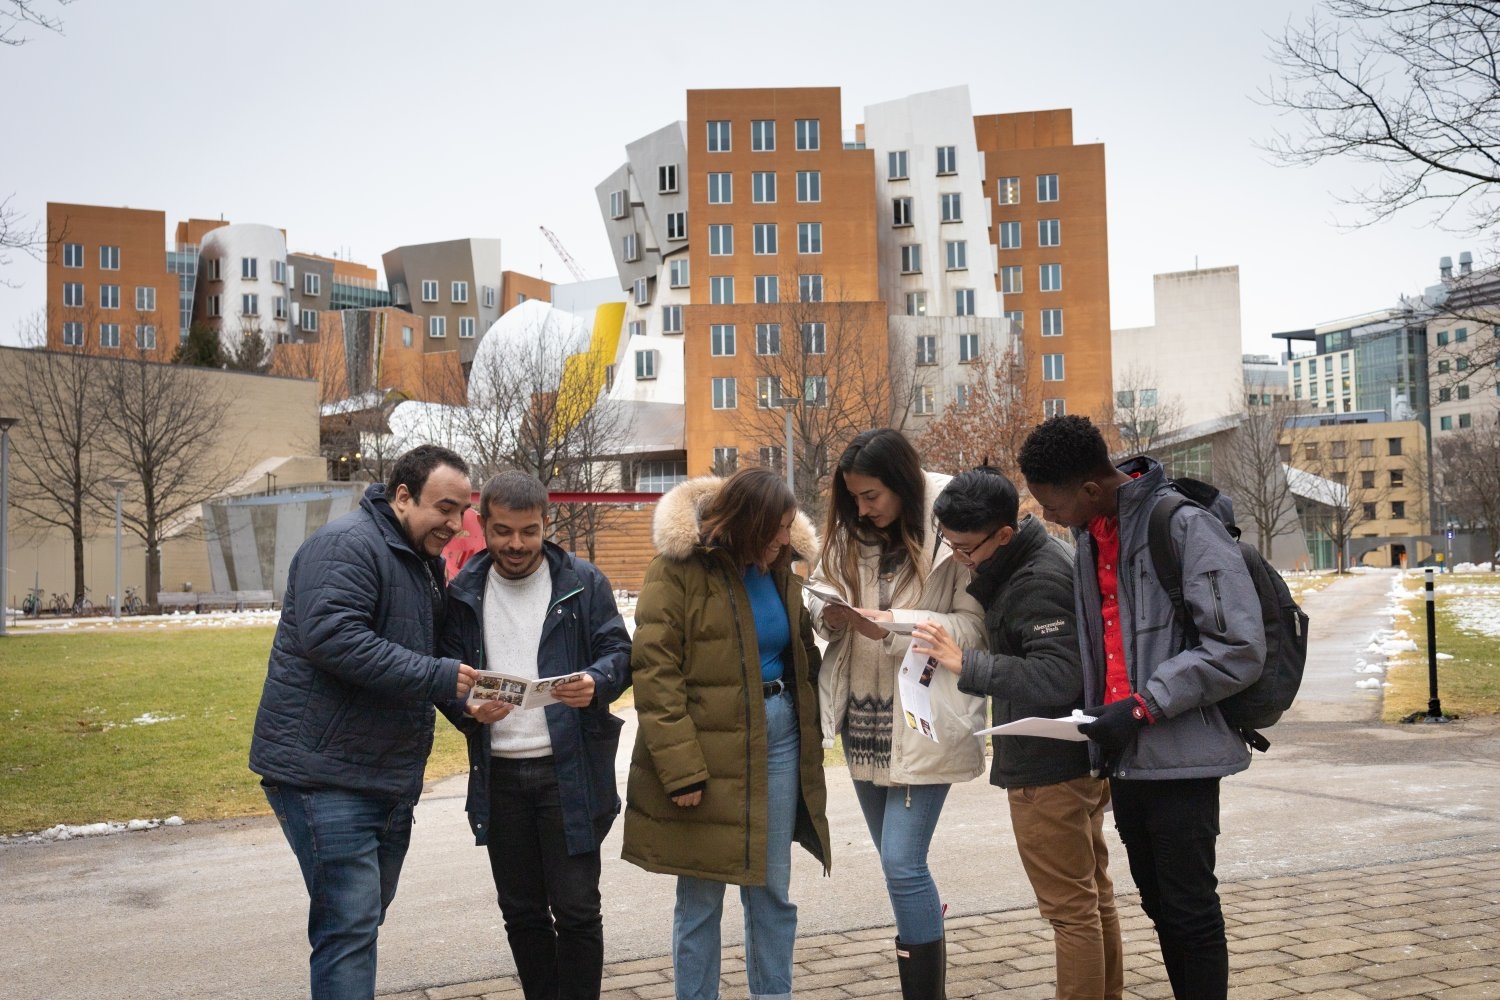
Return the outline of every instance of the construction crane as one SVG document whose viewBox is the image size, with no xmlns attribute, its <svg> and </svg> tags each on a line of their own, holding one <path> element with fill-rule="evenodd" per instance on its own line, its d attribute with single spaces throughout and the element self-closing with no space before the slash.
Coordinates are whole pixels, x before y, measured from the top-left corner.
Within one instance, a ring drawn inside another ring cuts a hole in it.
<svg viewBox="0 0 1500 1000">
<path fill-rule="evenodd" d="M 588 275 L 584 268 L 571 256 L 554 233 L 545 226 L 539 226 L 541 231 L 547 239 L 575 280 L 580 282 L 588 280 Z"/>
</svg>

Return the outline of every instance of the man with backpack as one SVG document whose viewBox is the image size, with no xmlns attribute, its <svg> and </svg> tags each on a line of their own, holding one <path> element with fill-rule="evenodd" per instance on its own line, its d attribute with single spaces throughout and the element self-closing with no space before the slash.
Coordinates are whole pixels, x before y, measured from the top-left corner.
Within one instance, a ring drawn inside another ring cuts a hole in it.
<svg viewBox="0 0 1500 1000">
<path fill-rule="evenodd" d="M 1109 776 L 1116 823 L 1145 912 L 1153 921 L 1175 998 L 1222 1000 L 1228 995 L 1228 953 L 1215 873 L 1220 778 L 1247 769 L 1251 754 L 1241 733 L 1224 719 L 1217 703 L 1251 686 L 1262 673 L 1266 646 L 1260 599 L 1238 546 L 1217 516 L 1195 504 L 1182 505 L 1170 522 L 1171 547 L 1181 567 L 1181 597 L 1191 621 L 1184 621 L 1153 569 L 1148 538 L 1151 513 L 1157 503 L 1176 494 L 1161 465 L 1145 455 L 1113 466 L 1103 436 L 1086 417 L 1064 416 L 1048 419 L 1031 433 L 1018 455 L 1020 468 L 1046 519 L 1072 528 L 1077 547 L 1073 576 L 1087 715 L 1097 720 L 1080 726 L 1098 772 Z"/>
</svg>

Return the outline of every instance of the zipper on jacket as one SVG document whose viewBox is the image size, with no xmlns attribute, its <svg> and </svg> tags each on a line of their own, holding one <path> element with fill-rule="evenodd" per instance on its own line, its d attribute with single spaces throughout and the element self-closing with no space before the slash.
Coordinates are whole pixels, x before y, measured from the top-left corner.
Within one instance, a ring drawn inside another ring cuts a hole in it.
<svg viewBox="0 0 1500 1000">
<path fill-rule="evenodd" d="M 745 692 L 744 703 L 745 733 L 746 787 L 744 814 L 745 823 L 744 856 L 745 870 L 749 870 L 751 863 L 750 853 L 751 839 L 751 791 L 752 781 L 751 737 L 752 715 L 750 708 L 750 691 L 748 685 L 743 685 Z M 720 569 L 726 583 L 732 618 L 734 624 L 737 645 L 739 649 L 742 674 L 745 668 L 746 655 L 733 580 L 728 571 L 721 564 Z"/>
<path fill-rule="evenodd" d="M 1225 616 L 1219 587 L 1218 572 L 1214 571 L 1209 573 L 1210 584 L 1214 602 L 1215 620 L 1219 631 L 1222 635 L 1226 627 Z"/>
</svg>

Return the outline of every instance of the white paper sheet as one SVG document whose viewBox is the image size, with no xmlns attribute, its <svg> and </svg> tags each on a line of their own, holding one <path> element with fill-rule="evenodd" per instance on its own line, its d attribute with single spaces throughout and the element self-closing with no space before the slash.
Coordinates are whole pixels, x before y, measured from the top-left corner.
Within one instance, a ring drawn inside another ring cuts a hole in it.
<svg viewBox="0 0 1500 1000">
<path fill-rule="evenodd" d="M 1035 736 L 1073 741 L 1084 741 L 1088 738 L 1078 731 L 1079 725 L 1095 721 L 1094 717 L 1080 714 L 1054 719 L 1035 717 L 1024 718 L 1005 724 L 980 730 L 975 735 L 982 736 L 994 734 L 1012 736 Z"/>
</svg>

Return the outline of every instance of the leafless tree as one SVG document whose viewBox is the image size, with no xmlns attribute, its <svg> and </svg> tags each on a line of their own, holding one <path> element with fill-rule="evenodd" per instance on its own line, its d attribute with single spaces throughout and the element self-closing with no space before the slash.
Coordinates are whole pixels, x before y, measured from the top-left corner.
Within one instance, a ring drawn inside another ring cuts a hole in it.
<svg viewBox="0 0 1500 1000">
<path fill-rule="evenodd" d="M 1003 472 L 1016 483 L 1022 484 L 1015 458 L 1028 433 L 1041 421 L 1039 381 L 1025 364 L 1014 346 L 998 356 L 983 355 L 970 365 L 966 405 L 951 404 L 928 426 L 916 443 L 926 469 L 953 474 L 985 462 Z"/>
<path fill-rule="evenodd" d="M 1493 3 L 1464 0 L 1322 0 L 1324 18 L 1316 14 L 1301 25 L 1289 25 L 1271 48 L 1284 77 L 1261 92 L 1263 100 L 1299 122 L 1296 127 L 1277 133 L 1266 145 L 1285 164 L 1310 165 L 1329 160 L 1351 160 L 1373 165 L 1377 180 L 1343 199 L 1365 211 L 1364 225 L 1418 208 L 1458 230 L 1492 237 L 1500 220 L 1500 203 L 1495 197 L 1500 168 L 1500 9 Z"/>
<path fill-rule="evenodd" d="M 1360 525 L 1380 519 L 1379 508 L 1382 503 L 1389 503 L 1394 490 L 1388 471 L 1369 448 L 1368 452 L 1352 428 L 1349 433 L 1335 437 L 1303 433 L 1294 452 L 1284 437 L 1283 456 L 1295 468 L 1312 474 L 1303 484 L 1302 497 L 1316 505 L 1313 517 L 1327 534 L 1335 549 L 1339 573 L 1347 572 L 1346 557 L 1349 542 Z M 1411 471 L 1409 458 L 1398 465 L 1403 473 Z"/>
<path fill-rule="evenodd" d="M 27 25 L 58 33 L 62 33 L 62 20 L 57 15 L 46 13 L 51 6 L 64 7 L 70 5 L 74 0 L 5 0 L 0 5 L 0 45 L 17 46 L 26 44 L 30 39 L 25 30 Z"/>
<path fill-rule="evenodd" d="M 74 594 L 82 594 L 85 584 L 84 544 L 96 522 L 100 508 L 92 501 L 91 492 L 106 475 L 105 411 L 100 363 L 79 354 L 47 351 L 45 317 L 39 313 L 22 331 L 22 341 L 30 350 L 5 352 L 5 362 L 0 367 L 0 395 L 26 422 L 27 447 L 14 451 L 15 462 L 11 472 L 11 501 L 24 521 L 45 528 L 56 528 L 68 531 L 72 544 Z"/>
<path fill-rule="evenodd" d="M 1238 425 L 1215 446 L 1213 465 L 1215 485 L 1232 499 L 1241 527 L 1254 527 L 1258 549 L 1263 556 L 1270 558 L 1274 537 L 1296 525 L 1297 513 L 1291 483 L 1284 466 L 1284 459 L 1298 450 L 1303 436 L 1300 428 L 1288 425 L 1289 419 L 1304 411 L 1305 406 L 1287 399 L 1276 399 L 1269 404 L 1246 407 Z"/>
<path fill-rule="evenodd" d="M 1155 369 L 1140 365 L 1130 365 L 1116 381 L 1112 402 L 1095 419 L 1103 429 L 1112 452 L 1119 458 L 1152 453 L 1155 446 L 1181 428 L 1183 419 L 1183 406 L 1179 397 L 1163 396 L 1159 389 L 1160 379 Z"/>
<path fill-rule="evenodd" d="M 25 215 L 13 205 L 14 195 L 6 195 L 0 202 L 0 270 L 11 264 L 12 252 L 19 251 L 39 260 L 43 258 L 49 246 L 57 242 L 56 233 L 51 241 L 38 224 L 28 222 Z M 51 5 L 66 6 L 74 0 L 3 0 L 0 4 L 0 46 L 21 46 L 31 40 L 25 29 L 29 26 L 60 33 L 62 29 L 61 19 L 45 11 Z M 0 279 L 0 285 L 14 287 L 12 282 Z"/>
<path fill-rule="evenodd" d="M 102 377 L 103 420 L 109 459 L 109 477 L 129 481 L 123 515 L 125 526 L 142 540 L 146 553 L 145 594 L 153 601 L 161 586 L 161 545 L 200 504 L 220 494 L 232 483 L 236 469 L 231 462 L 234 449 L 219 447 L 227 432 L 223 422 L 229 401 L 212 377 L 187 366 L 153 362 L 143 353 L 122 349 L 118 356 L 98 361 Z M 113 504 L 113 494 L 102 479 L 93 483 L 97 500 Z"/>
<path fill-rule="evenodd" d="M 1500 418 L 1492 415 L 1470 428 L 1440 435 L 1434 443 L 1435 498 L 1442 502 L 1449 517 L 1469 527 L 1486 531 L 1489 553 L 1500 551 Z"/>
</svg>

